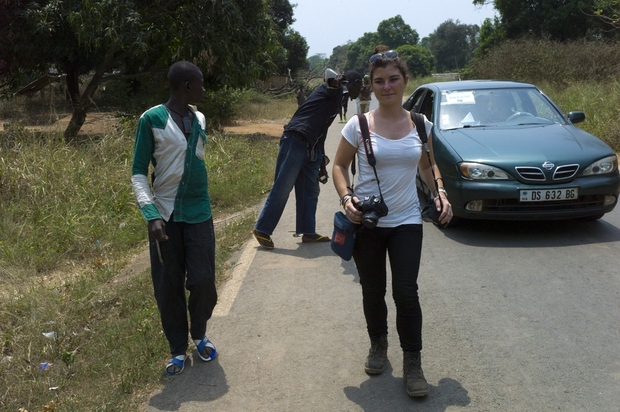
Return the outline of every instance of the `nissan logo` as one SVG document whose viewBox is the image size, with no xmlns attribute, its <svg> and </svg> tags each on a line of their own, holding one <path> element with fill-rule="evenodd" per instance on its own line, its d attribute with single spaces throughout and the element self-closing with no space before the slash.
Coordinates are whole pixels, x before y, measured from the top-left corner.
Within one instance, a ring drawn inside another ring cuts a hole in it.
<svg viewBox="0 0 620 412">
<path fill-rule="evenodd" d="M 546 162 L 542 164 L 542 167 L 548 170 L 552 170 L 555 166 L 553 163 L 546 161 Z"/>
</svg>

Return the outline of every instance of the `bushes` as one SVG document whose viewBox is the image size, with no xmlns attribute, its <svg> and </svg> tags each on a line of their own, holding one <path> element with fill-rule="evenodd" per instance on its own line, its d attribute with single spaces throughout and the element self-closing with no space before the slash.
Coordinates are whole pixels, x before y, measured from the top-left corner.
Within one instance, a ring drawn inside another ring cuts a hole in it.
<svg viewBox="0 0 620 412">
<path fill-rule="evenodd" d="M 517 41 L 509 40 L 494 48 L 483 58 L 475 59 L 462 74 L 462 78 L 473 79 L 484 79 L 513 80 L 534 83 L 540 83 L 544 81 L 557 85 L 568 85 L 574 82 L 587 81 L 606 82 L 617 77 L 620 73 L 620 53 L 615 44 L 601 41 L 575 41 L 560 43 L 547 40 L 529 39 L 522 39 Z"/>
</svg>

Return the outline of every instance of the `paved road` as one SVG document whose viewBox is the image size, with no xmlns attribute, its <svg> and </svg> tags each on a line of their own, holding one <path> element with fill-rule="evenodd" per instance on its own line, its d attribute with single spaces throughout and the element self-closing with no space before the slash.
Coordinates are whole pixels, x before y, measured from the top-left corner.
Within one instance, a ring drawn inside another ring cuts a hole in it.
<svg viewBox="0 0 620 412">
<path fill-rule="evenodd" d="M 423 367 L 432 389 L 427 399 L 411 399 L 406 395 L 402 378 L 402 359 L 395 331 L 393 302 L 389 298 L 390 324 L 389 367 L 383 375 L 374 378 L 364 374 L 363 363 L 369 346 L 361 306 L 361 290 L 353 262 L 344 262 L 330 251 L 329 244 L 304 244 L 294 236 L 294 199 L 292 195 L 273 238 L 277 248 L 271 251 L 260 249 L 253 239 L 244 246 L 231 280 L 219 291 L 221 299 L 207 331 L 221 353 L 215 361 L 205 364 L 194 355 L 182 375 L 165 381 L 160 392 L 153 395 L 144 406 L 147 411 L 461 411 L 620 411 L 620 226 L 620 212 L 613 212 L 597 222 L 514 223 L 496 222 L 465 224 L 441 231 L 426 223 L 420 286 L 424 320 Z M 338 199 L 331 181 L 321 189 L 317 231 L 331 233 L 333 212 L 339 210 Z M 331 127 L 326 151 L 333 157 L 342 126 L 336 123 Z M 349 113 L 356 113 L 352 103 Z"/>
</svg>

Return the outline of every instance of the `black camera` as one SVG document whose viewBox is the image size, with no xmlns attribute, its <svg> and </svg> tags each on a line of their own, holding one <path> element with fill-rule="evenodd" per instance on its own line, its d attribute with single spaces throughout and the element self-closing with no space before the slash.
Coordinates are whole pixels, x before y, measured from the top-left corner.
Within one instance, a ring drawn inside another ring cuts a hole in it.
<svg viewBox="0 0 620 412">
<path fill-rule="evenodd" d="M 354 205 L 358 211 L 363 212 L 362 223 L 363 226 L 370 229 L 375 228 L 380 217 L 385 217 L 388 213 L 388 208 L 381 196 L 376 196 L 367 196 L 360 202 Z"/>
</svg>

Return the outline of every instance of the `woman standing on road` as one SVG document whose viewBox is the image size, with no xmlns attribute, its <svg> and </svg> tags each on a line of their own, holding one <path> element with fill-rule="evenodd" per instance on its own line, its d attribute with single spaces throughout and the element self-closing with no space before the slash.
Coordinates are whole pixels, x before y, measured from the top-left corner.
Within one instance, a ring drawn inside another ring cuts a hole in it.
<svg viewBox="0 0 620 412">
<path fill-rule="evenodd" d="M 378 182 L 388 211 L 387 215 L 379 218 L 375 228 L 362 228 L 357 234 L 353 255 L 362 286 L 363 308 L 371 344 L 365 367 L 367 374 L 380 374 L 384 371 L 388 348 L 387 308 L 385 300 L 386 288 L 386 255 L 389 256 L 392 274 L 393 294 L 396 306 L 396 324 L 403 355 L 404 378 L 407 394 L 415 397 L 428 395 L 428 386 L 421 367 L 422 332 L 422 314 L 418 296 L 417 280 L 422 246 L 422 219 L 415 181 L 418 165 L 422 180 L 430 187 L 435 187 L 431 167 L 426 156 L 422 156 L 423 147 L 409 112 L 402 108 L 403 95 L 408 79 L 405 62 L 392 50 L 380 52 L 379 46 L 370 60 L 370 83 L 380 107 L 365 114 L 369 125 L 371 143 L 376 160 L 377 181 L 372 167 L 368 163 L 358 120 L 355 116 L 343 128 L 332 171 L 334 183 L 347 216 L 352 223 L 361 224 L 364 213 L 357 209 L 366 196 L 379 196 Z M 441 211 L 440 222 L 447 223 L 452 217 L 451 207 L 444 189 L 439 184 L 439 193 L 435 194 L 435 206 Z M 359 160 L 359 177 L 354 193 L 348 171 L 356 154 Z M 442 183 L 440 172 L 432 160 L 437 183 Z M 426 131 L 431 144 L 431 123 L 425 118 Z"/>
</svg>

